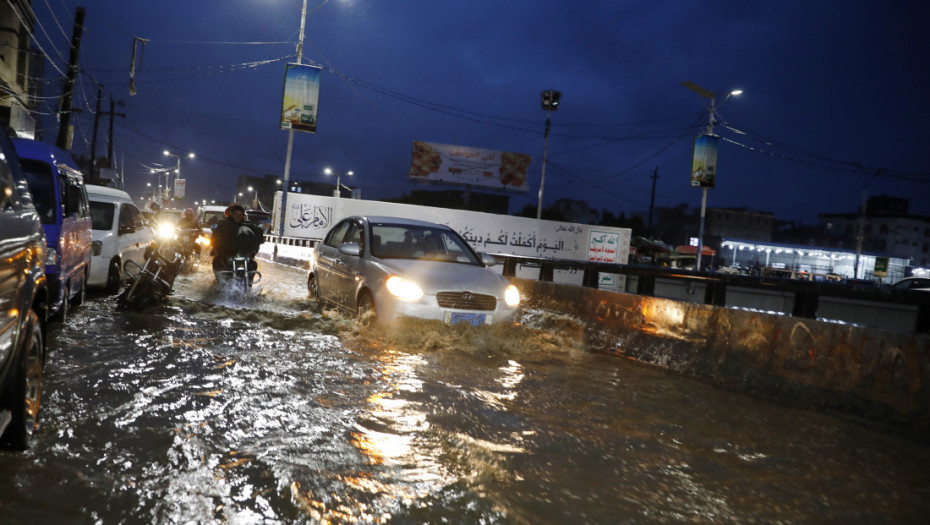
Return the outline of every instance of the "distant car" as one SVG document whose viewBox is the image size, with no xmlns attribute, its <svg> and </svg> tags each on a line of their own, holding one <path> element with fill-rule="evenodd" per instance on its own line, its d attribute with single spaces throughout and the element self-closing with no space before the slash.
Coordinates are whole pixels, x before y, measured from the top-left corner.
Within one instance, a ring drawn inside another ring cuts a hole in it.
<svg viewBox="0 0 930 525">
<path fill-rule="evenodd" d="M 890 288 L 897 290 L 912 290 L 930 292 L 930 278 L 922 277 L 907 277 L 893 284 Z"/>
<path fill-rule="evenodd" d="M 272 225 L 272 217 L 270 212 L 254 209 L 246 210 L 246 220 L 259 225 L 267 233 L 270 229 Z"/>
<path fill-rule="evenodd" d="M 437 320 L 453 324 L 464 322 L 474 325 L 513 321 L 519 310 L 520 296 L 517 288 L 504 277 L 487 268 L 495 263 L 493 256 L 486 254 L 478 255 L 461 236 L 449 227 L 427 222 L 399 218 L 354 216 L 345 219 L 334 226 L 312 252 L 308 277 L 308 289 L 311 296 L 366 318 L 372 316 L 380 322 L 389 322 L 401 317 L 408 317 Z"/>
<path fill-rule="evenodd" d="M 69 153 L 49 144 L 33 140 L 19 138 L 12 141 L 46 234 L 47 249 L 45 266 L 51 298 L 50 310 L 57 321 L 66 321 L 71 305 L 79 305 L 84 302 L 91 258 L 92 224 L 83 176 L 74 160 Z"/>
<path fill-rule="evenodd" d="M 45 232 L 27 183 L 10 142 L 5 133 L 0 130 L 0 261 L 0 310 L 5 318 L 0 323 L 0 440 L 4 445 L 23 450 L 28 447 L 36 429 L 41 397 L 43 368 L 46 358 L 46 309 L 49 299 L 45 269 L 46 249 Z"/>
<path fill-rule="evenodd" d="M 93 185 L 87 185 L 87 189 L 92 219 L 92 232 L 93 238 L 90 276 L 88 280 L 88 286 L 104 288 L 107 293 L 114 294 L 119 291 L 121 280 L 126 276 L 125 265 L 129 260 L 143 265 L 145 249 L 154 241 L 154 231 L 145 225 L 142 214 L 125 191 L 113 188 Z"/>
</svg>

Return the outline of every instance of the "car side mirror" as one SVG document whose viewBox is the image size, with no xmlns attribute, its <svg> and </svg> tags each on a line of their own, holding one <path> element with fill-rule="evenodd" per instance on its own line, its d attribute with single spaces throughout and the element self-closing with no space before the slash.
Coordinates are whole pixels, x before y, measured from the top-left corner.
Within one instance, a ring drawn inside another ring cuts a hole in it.
<svg viewBox="0 0 930 525">
<path fill-rule="evenodd" d="M 482 264 L 489 267 L 497 264 L 497 259 L 492 255 L 481 252 L 480 256 Z"/>
<path fill-rule="evenodd" d="M 359 244 L 360 243 L 351 242 L 347 243 L 344 243 L 339 246 L 338 251 L 343 254 L 358 257 L 361 253 L 361 248 Z"/>
</svg>

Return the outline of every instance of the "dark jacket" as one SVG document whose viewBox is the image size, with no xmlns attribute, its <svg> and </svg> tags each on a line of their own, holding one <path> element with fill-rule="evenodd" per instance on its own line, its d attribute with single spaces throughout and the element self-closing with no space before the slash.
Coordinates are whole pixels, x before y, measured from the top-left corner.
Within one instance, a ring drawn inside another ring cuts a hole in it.
<svg viewBox="0 0 930 525">
<path fill-rule="evenodd" d="M 211 244 L 213 248 L 214 260 L 224 260 L 238 255 L 253 256 L 258 250 L 260 245 L 264 240 L 262 227 L 247 221 L 237 223 L 228 217 L 218 223 L 211 236 Z"/>
</svg>

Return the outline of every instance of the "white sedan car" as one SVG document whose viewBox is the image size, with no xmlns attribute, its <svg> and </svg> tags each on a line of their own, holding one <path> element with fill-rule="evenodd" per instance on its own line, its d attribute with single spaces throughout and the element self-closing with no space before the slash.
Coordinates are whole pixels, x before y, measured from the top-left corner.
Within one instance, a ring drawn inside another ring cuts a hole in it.
<svg viewBox="0 0 930 525">
<path fill-rule="evenodd" d="M 459 234 L 447 226 L 426 222 L 399 218 L 354 216 L 344 219 L 334 226 L 313 250 L 308 277 L 308 290 L 312 297 L 360 315 L 363 320 L 372 315 L 380 322 L 389 322 L 401 317 L 440 320 L 451 324 L 465 322 L 476 326 L 514 320 L 519 311 L 520 295 L 516 287 L 503 276 L 487 268 L 495 262 L 493 256 L 476 253 Z"/>
</svg>

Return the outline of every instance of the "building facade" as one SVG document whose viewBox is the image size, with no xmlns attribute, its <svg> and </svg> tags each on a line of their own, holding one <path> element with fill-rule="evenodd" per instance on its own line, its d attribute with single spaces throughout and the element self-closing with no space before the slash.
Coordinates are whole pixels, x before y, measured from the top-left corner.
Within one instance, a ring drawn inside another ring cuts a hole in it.
<svg viewBox="0 0 930 525">
<path fill-rule="evenodd" d="M 774 218 L 772 213 L 744 208 L 707 208 L 705 214 L 704 237 L 704 245 L 718 251 L 721 246 L 722 239 L 741 239 L 747 241 L 768 242 L 772 240 Z M 661 239 L 670 245 L 688 245 L 691 238 L 698 238 L 700 228 L 700 208 L 689 208 L 684 203 L 676 207 L 656 209 L 656 218 L 655 237 Z"/>
<path fill-rule="evenodd" d="M 34 117 L 37 83 L 30 80 L 41 77 L 42 60 L 30 58 L 37 55 L 31 50 L 30 37 L 35 27 L 35 19 L 30 0 L 10 0 L 0 3 L 0 121 L 9 131 L 11 135 L 31 139 L 35 138 L 36 122 Z"/>
<path fill-rule="evenodd" d="M 819 219 L 821 229 L 825 235 L 844 238 L 846 246 L 857 248 L 861 236 L 861 251 L 886 254 L 896 258 L 909 259 L 914 267 L 930 267 L 930 217 L 908 214 L 909 200 L 882 195 L 867 199 L 864 213 L 830 214 L 820 214 Z"/>
</svg>

